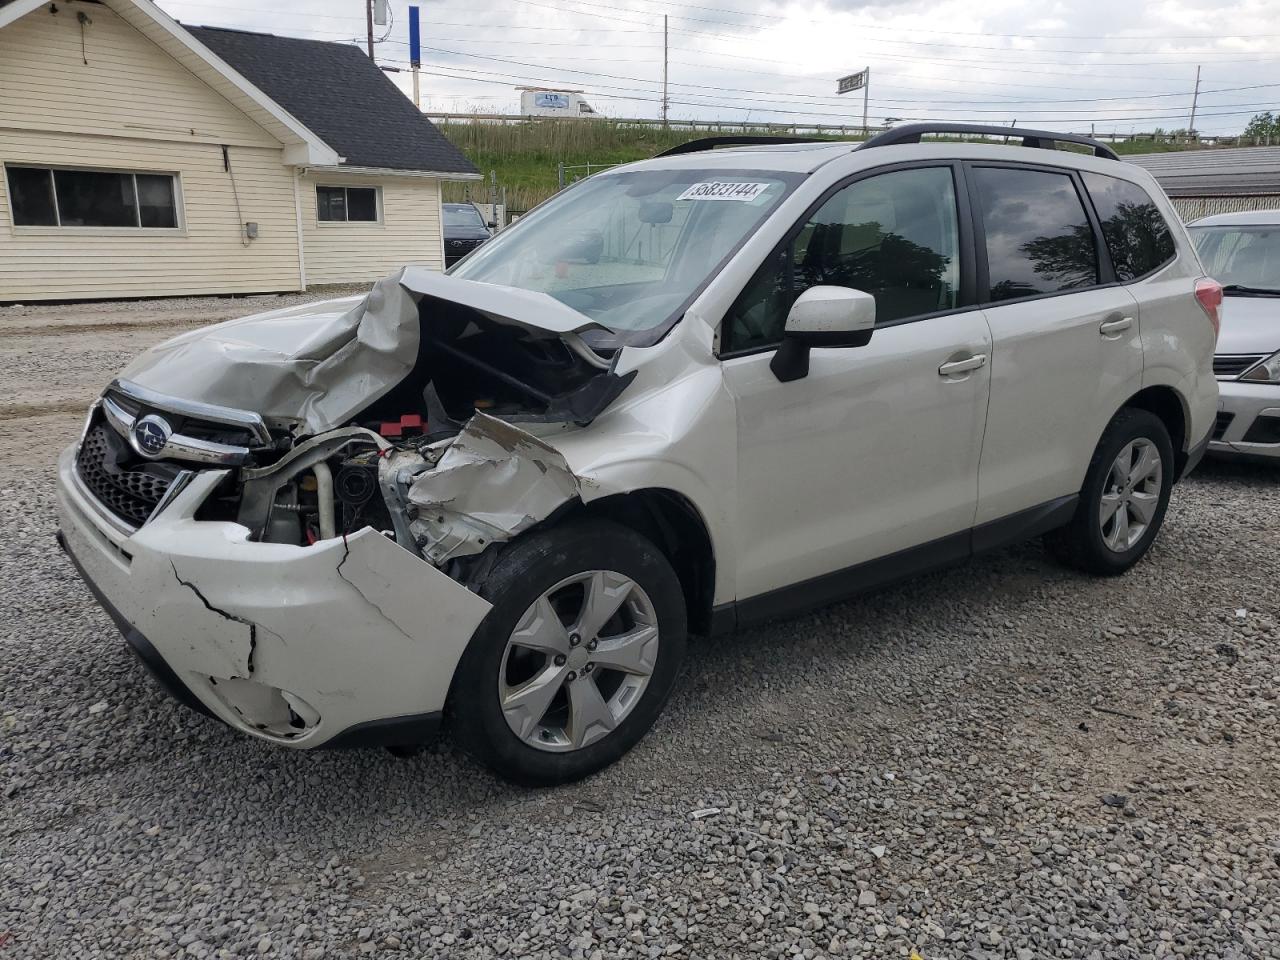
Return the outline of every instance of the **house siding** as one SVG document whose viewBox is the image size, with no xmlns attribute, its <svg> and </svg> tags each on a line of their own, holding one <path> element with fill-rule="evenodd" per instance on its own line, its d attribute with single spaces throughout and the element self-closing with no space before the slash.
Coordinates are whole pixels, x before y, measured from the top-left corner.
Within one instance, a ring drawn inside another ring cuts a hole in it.
<svg viewBox="0 0 1280 960">
<path fill-rule="evenodd" d="M 292 170 L 284 164 L 282 144 L 102 4 L 58 3 L 56 16 L 45 6 L 0 31 L 0 163 L 98 168 L 178 174 L 182 225 L 180 231 L 80 228 L 34 228 L 13 226 L 5 178 L 0 175 L 0 300 L 47 300 L 295 290 L 301 285 Z M 243 244 L 240 223 L 258 222 L 259 239 Z M 223 165 L 223 145 L 229 149 L 234 180 Z M 82 57 L 80 10 L 93 21 L 83 27 L 85 45 Z"/>
<path fill-rule="evenodd" d="M 299 185 L 303 224 L 308 285 L 377 280 L 410 263 L 425 265 L 438 270 L 444 265 L 440 218 L 440 182 L 431 178 L 381 177 L 309 171 Z M 319 223 L 317 211 L 316 185 L 333 186 L 380 187 L 382 220 L 378 223 Z"/>
</svg>

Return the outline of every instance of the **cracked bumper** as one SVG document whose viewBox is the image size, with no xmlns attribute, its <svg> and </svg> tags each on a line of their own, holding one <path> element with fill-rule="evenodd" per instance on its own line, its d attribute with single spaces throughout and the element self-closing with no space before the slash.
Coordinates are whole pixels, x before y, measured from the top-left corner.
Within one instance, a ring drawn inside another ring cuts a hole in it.
<svg viewBox="0 0 1280 960">
<path fill-rule="evenodd" d="M 93 592 L 128 637 L 133 629 L 153 650 L 161 665 L 205 710 L 242 732 L 300 749 L 349 742 L 408 741 L 408 730 L 424 731 L 444 704 L 458 659 L 491 605 L 424 561 L 371 529 L 307 547 L 248 542 L 246 529 L 236 524 L 194 521 L 194 512 L 223 475 L 219 470 L 201 473 L 157 516 L 128 537 L 113 529 L 74 478 L 72 449 L 59 459 L 58 510 L 63 544 Z M 164 672 L 147 663 L 163 680 Z"/>
</svg>

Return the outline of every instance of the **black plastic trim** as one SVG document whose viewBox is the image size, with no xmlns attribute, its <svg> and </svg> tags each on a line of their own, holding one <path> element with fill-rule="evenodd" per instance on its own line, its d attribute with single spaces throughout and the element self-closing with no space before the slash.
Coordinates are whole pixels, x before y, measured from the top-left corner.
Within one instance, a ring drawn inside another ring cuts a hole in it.
<svg viewBox="0 0 1280 960">
<path fill-rule="evenodd" d="M 769 619 L 799 615 L 917 575 L 955 565 L 971 557 L 1033 538 L 1065 525 L 1071 520 L 1079 501 L 1079 494 L 1070 494 L 963 531 L 847 568 L 741 600 L 717 606 L 712 610 L 711 634 L 719 635 Z"/>
<path fill-rule="evenodd" d="M 1199 464 L 1204 457 L 1209 447 L 1210 442 L 1213 438 L 1214 430 L 1212 429 L 1189 450 L 1186 460 L 1178 478 L 1180 480 L 1189 475 Z"/>
<path fill-rule="evenodd" d="M 760 135 L 761 136 L 720 136 L 695 139 L 668 149 L 655 155 L 654 159 L 712 150 L 723 147 L 763 145 L 818 143 L 837 143 L 841 141 L 829 141 L 822 138 Z"/>
<path fill-rule="evenodd" d="M 977 555 L 1018 543 L 1062 527 L 1071 521 L 1079 502 L 1079 494 L 1071 494 L 977 526 L 972 529 L 971 547 L 973 554 Z"/>
<path fill-rule="evenodd" d="M 173 699 L 195 712 L 220 720 L 191 691 L 178 677 L 156 649 L 103 594 L 68 547 L 65 536 L 59 529 L 55 535 L 59 546 L 69 559 L 97 602 L 108 615 L 124 637 L 129 647 L 151 674 L 162 689 Z"/>
<path fill-rule="evenodd" d="M 1083 135 L 1059 133 L 1035 129 L 949 122 L 919 122 L 899 125 L 876 135 L 863 142 L 857 149 L 864 149 L 921 142 L 922 135 L 951 133 L 1022 138 L 1022 146 L 1032 148 L 1055 149 L 1055 143 L 1073 143 L 1090 147 L 1096 157 L 1114 160 L 1120 160 L 1113 149 L 1095 139 Z"/>
<path fill-rule="evenodd" d="M 346 729 L 321 745 L 318 749 L 343 749 L 385 746 L 405 746 L 418 745 L 430 741 L 438 734 L 442 724 L 443 712 L 435 711 L 427 713 L 364 721 Z"/>
<path fill-rule="evenodd" d="M 969 530 L 952 535 L 799 583 L 742 600 L 737 603 L 736 618 L 739 627 L 782 616 L 793 616 L 853 597 L 901 579 L 961 562 L 970 555 L 970 539 Z"/>
</svg>

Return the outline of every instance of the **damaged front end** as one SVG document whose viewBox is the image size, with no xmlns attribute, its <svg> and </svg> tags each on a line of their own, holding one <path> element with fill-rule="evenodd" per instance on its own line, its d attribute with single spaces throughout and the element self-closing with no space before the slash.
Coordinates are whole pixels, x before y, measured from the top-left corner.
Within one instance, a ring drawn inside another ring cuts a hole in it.
<svg viewBox="0 0 1280 960">
<path fill-rule="evenodd" d="M 175 387 L 183 366 L 196 368 L 208 388 L 201 402 L 243 401 L 251 384 L 269 442 L 243 456 L 202 507 L 198 519 L 231 521 L 246 527 L 252 540 L 308 546 L 370 526 L 440 567 L 518 535 L 579 495 L 579 482 L 555 447 L 536 436 L 587 425 L 623 391 L 634 375 L 616 375 L 617 350 L 605 346 L 607 330 L 546 295 L 407 270 L 380 285 L 363 302 L 345 311 L 321 312 L 320 330 L 302 331 L 296 310 L 222 326 L 203 341 L 187 337 L 158 349 L 157 357 L 126 370 L 121 382 L 153 392 Z M 274 331 L 276 321 L 296 332 L 299 346 L 288 353 Z M 210 374 L 210 365 L 227 367 L 227 377 Z"/>
<path fill-rule="evenodd" d="M 443 707 L 454 665 L 490 605 L 475 593 L 492 550 L 582 497 L 582 481 L 545 436 L 587 425 L 627 387 L 603 328 L 547 296 L 408 270 L 378 285 L 368 298 L 234 321 L 163 344 L 130 365 L 93 408 L 83 438 L 60 462 L 59 504 L 65 547 L 137 650 L 149 649 L 206 710 L 247 732 L 297 747 L 344 739 L 352 728 L 370 721 L 408 724 Z"/>
</svg>

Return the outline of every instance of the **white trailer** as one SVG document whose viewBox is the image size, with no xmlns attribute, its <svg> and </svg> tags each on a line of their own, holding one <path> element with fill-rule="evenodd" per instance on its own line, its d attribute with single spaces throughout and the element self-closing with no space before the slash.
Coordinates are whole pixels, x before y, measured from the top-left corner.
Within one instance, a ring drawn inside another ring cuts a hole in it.
<svg viewBox="0 0 1280 960">
<path fill-rule="evenodd" d="M 521 115 L 534 117 L 565 118 L 593 117 L 598 115 L 582 96 L 583 91 L 535 87 L 520 87 L 521 95 Z"/>
</svg>

